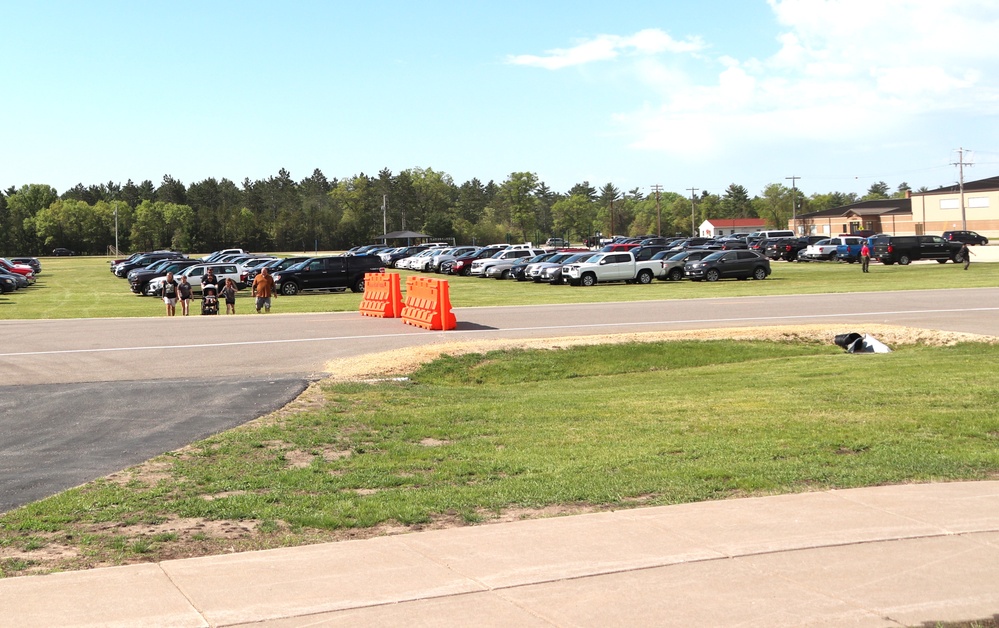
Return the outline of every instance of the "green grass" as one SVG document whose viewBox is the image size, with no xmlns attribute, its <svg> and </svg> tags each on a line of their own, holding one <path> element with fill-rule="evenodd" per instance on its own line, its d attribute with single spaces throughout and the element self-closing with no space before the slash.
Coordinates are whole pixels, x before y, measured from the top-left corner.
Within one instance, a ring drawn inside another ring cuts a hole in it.
<svg viewBox="0 0 999 628">
<path fill-rule="evenodd" d="M 340 531 L 389 524 L 419 525 L 446 518 L 477 522 L 509 509 L 532 509 L 555 505 L 598 509 L 910 482 L 999 478 L 999 345 L 965 344 L 949 347 L 905 346 L 885 355 L 852 355 L 826 343 L 689 341 L 586 347 L 547 351 L 523 350 L 441 358 L 416 370 L 406 382 L 325 385 L 325 402 L 315 410 L 256 423 L 218 435 L 154 461 L 160 469 L 153 482 L 138 474 L 128 483 L 99 480 L 0 516 L 0 548 L 43 543 L 79 547 L 78 557 L 58 566 L 68 568 L 172 557 L 183 546 L 187 555 L 305 543 L 332 538 Z M 149 538 L 110 523 L 153 524 L 180 518 L 260 522 L 254 533 L 235 540 L 217 538 L 203 530 Z M 8 576 L 40 569 L 37 564 L 3 564 Z"/>
<path fill-rule="evenodd" d="M 960 266 L 952 264 L 916 264 L 905 267 L 874 264 L 870 274 L 861 273 L 858 265 L 827 263 L 798 264 L 779 262 L 773 264 L 773 275 L 765 281 L 677 282 L 655 282 L 649 286 L 614 284 L 599 285 L 591 288 L 559 286 L 475 278 L 436 276 L 448 280 L 453 307 L 602 302 L 793 294 L 839 293 L 942 288 L 992 287 L 999 284 L 999 264 L 973 264 L 971 272 L 962 272 Z M 133 296 L 125 280 L 111 275 L 106 258 L 92 257 L 42 258 L 43 271 L 34 287 L 0 297 L 0 319 L 147 317 L 164 315 L 164 306 L 158 298 Z M 272 311 L 276 313 L 357 311 L 363 295 L 347 293 L 311 294 L 276 299 Z M 237 297 L 237 312 L 242 315 L 254 313 L 248 289 Z M 400 271 L 404 279 L 413 274 L 408 271 Z"/>
</svg>

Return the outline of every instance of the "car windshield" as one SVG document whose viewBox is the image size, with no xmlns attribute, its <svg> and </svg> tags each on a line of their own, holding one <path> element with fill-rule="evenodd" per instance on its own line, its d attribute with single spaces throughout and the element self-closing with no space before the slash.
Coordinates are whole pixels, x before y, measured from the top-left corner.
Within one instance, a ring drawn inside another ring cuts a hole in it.
<svg viewBox="0 0 999 628">
<path fill-rule="evenodd" d="M 715 261 L 722 258 L 726 254 L 722 252 L 717 252 L 706 255 L 700 261 L 706 262 Z"/>
<path fill-rule="evenodd" d="M 582 262 L 594 256 L 594 253 L 590 252 L 585 253 L 577 254 L 571 256 L 565 260 L 564 259 L 565 263 L 569 263 Z"/>
</svg>

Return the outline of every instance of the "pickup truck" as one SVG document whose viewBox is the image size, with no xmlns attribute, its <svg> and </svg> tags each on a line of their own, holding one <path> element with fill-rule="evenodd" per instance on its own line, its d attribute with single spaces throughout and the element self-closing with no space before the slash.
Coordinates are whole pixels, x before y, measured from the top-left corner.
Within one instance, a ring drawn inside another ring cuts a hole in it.
<svg viewBox="0 0 999 628">
<path fill-rule="evenodd" d="M 844 237 L 842 243 L 837 246 L 835 259 L 847 262 L 852 264 L 860 260 L 860 252 L 864 244 L 867 240 L 862 237 Z"/>
<path fill-rule="evenodd" d="M 800 252 L 798 257 L 799 261 L 832 260 L 836 258 L 838 254 L 837 248 L 841 245 L 855 245 L 858 255 L 863 238 L 852 236 L 834 236 L 810 245 Z"/>
<path fill-rule="evenodd" d="M 950 260 L 956 263 L 961 263 L 965 260 L 961 252 L 961 243 L 948 241 L 939 236 L 924 235 L 920 236 L 899 236 L 879 235 L 872 238 L 872 258 L 877 260 L 886 265 L 897 263 L 904 266 L 913 261 L 924 259 L 934 260 L 942 264 Z"/>
<path fill-rule="evenodd" d="M 634 255 L 629 250 L 596 254 L 582 262 L 567 264 L 562 267 L 562 276 L 570 285 L 579 286 L 589 286 L 603 282 L 623 281 L 627 283 L 635 283 L 648 284 L 663 271 L 663 265 L 661 259 L 636 262 Z"/>
</svg>

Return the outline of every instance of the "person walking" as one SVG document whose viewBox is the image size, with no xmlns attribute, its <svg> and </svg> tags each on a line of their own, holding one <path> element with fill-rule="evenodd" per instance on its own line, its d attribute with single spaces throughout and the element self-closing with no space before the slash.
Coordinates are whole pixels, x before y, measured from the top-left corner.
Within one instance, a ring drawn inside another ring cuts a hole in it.
<svg viewBox="0 0 999 628">
<path fill-rule="evenodd" d="M 969 247 L 967 243 L 963 243 L 961 248 L 958 254 L 962 257 L 964 264 L 964 270 L 968 270 L 970 263 L 970 257 L 972 254 Z"/>
<path fill-rule="evenodd" d="M 161 290 L 161 295 L 166 306 L 166 312 L 167 316 L 174 316 L 176 306 L 178 290 L 178 284 L 174 279 L 173 272 L 168 272 L 165 281 Z"/>
<path fill-rule="evenodd" d="M 870 250 L 868 242 L 865 240 L 860 251 L 860 256 L 862 264 L 862 272 L 867 273 L 869 272 L 870 254 Z"/>
<path fill-rule="evenodd" d="M 254 279 L 252 286 L 252 294 L 256 299 L 255 304 L 256 312 L 260 314 L 262 307 L 265 313 L 269 313 L 271 305 L 271 297 L 276 296 L 274 281 L 267 268 L 263 268 L 260 272 Z"/>
<path fill-rule="evenodd" d="M 187 276 L 182 274 L 179 281 L 177 288 L 178 297 L 182 308 L 182 316 L 189 316 L 189 308 L 192 296 L 192 287 L 188 280 Z"/>
<path fill-rule="evenodd" d="M 224 286 L 218 295 L 224 298 L 226 306 L 226 314 L 235 314 L 235 301 L 237 290 L 232 278 L 226 278 Z"/>
</svg>

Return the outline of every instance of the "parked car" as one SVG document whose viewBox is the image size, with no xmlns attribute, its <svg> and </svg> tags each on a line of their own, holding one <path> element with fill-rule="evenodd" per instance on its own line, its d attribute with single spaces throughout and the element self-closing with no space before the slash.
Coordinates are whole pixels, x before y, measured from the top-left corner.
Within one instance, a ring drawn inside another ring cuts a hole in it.
<svg viewBox="0 0 999 628">
<path fill-rule="evenodd" d="M 447 274 L 466 276 L 470 276 L 472 263 L 479 259 L 490 257 L 506 247 L 504 245 L 500 246 L 490 245 L 479 249 L 465 256 L 457 258 L 451 263 Z"/>
<path fill-rule="evenodd" d="M 182 253 L 174 251 L 153 251 L 139 256 L 116 265 L 113 269 L 115 275 L 122 278 L 126 278 L 129 271 L 138 267 L 145 267 L 156 261 L 164 259 L 186 259 Z"/>
<path fill-rule="evenodd" d="M 658 260 L 637 261 L 635 257 L 631 251 L 615 252 L 593 255 L 584 261 L 563 264 L 562 274 L 568 284 L 575 286 L 591 286 L 597 283 L 622 281 L 628 283 L 650 284 L 656 276 L 660 275 L 662 271 L 662 262 Z"/>
<path fill-rule="evenodd" d="M 532 257 L 544 253 L 543 249 L 511 247 L 511 248 L 500 250 L 489 257 L 477 259 L 471 264 L 470 273 L 471 276 L 485 277 L 486 270 L 494 264 L 509 260 Z"/>
<path fill-rule="evenodd" d="M 836 249 L 835 259 L 849 263 L 854 263 L 860 260 L 860 252 L 867 239 L 862 236 L 853 235 L 851 236 L 843 237 L 841 242 Z"/>
<path fill-rule="evenodd" d="M 71 256 L 75 255 L 75 252 L 67 248 L 59 247 L 52 250 L 52 256 Z"/>
<path fill-rule="evenodd" d="M 8 275 L 4 274 L 0 274 L 0 292 L 4 293 L 8 293 L 13 292 L 18 289 L 17 283 L 15 279 Z"/>
<path fill-rule="evenodd" d="M 7 277 L 12 281 L 15 289 L 25 288 L 31 285 L 34 281 L 33 276 L 30 280 L 28 276 L 9 271 L 0 266 L 0 276 Z"/>
<path fill-rule="evenodd" d="M 989 242 L 987 238 L 973 231 L 946 231 L 942 233 L 942 238 L 949 241 L 956 242 L 966 243 L 970 245 L 987 245 Z"/>
<path fill-rule="evenodd" d="M 766 279 L 771 273 L 770 260 L 752 251 L 746 250 L 736 250 L 713 253 L 698 261 L 691 262 L 685 265 L 684 275 L 694 281 L 705 280 L 711 282 L 724 278 L 746 279 L 751 278 L 759 280 Z"/>
<path fill-rule="evenodd" d="M 239 290 L 246 286 L 240 282 L 238 270 L 236 264 L 216 263 L 201 263 L 189 266 L 174 274 L 175 280 L 183 275 L 187 277 L 193 291 L 200 291 L 203 276 L 210 267 L 220 283 L 231 278 Z M 148 296 L 159 295 L 165 280 L 165 275 L 153 279 L 148 282 L 147 288 L 144 294 Z"/>
<path fill-rule="evenodd" d="M 717 252 L 717 251 L 706 249 L 691 249 L 686 251 L 682 251 L 678 253 L 671 251 L 666 251 L 656 255 L 652 259 L 660 259 L 663 265 L 663 269 L 657 278 L 664 281 L 681 281 L 684 277 L 684 267 L 689 262 L 698 261 L 709 255 Z"/>
<path fill-rule="evenodd" d="M 33 269 L 30 266 L 21 264 L 15 264 L 4 258 L 0 258 L 0 268 L 14 274 L 20 275 L 26 278 L 28 282 L 33 284 L 35 280 Z"/>
<path fill-rule="evenodd" d="M 303 291 L 324 290 L 340 290 L 349 289 L 354 292 L 364 292 L 365 273 L 385 273 L 385 265 L 381 258 L 371 255 L 314 257 L 274 274 L 275 287 L 281 294 L 290 296 L 298 294 Z"/>
<path fill-rule="evenodd" d="M 240 273 L 240 280 L 243 285 L 251 285 L 253 281 L 262 268 L 267 267 L 270 274 L 274 274 L 298 264 L 310 258 L 307 256 L 295 256 L 286 258 L 274 260 L 270 262 Z"/>
<path fill-rule="evenodd" d="M 797 261 L 800 252 L 809 246 L 827 238 L 824 236 L 803 236 L 796 238 L 781 238 L 765 241 L 765 250 L 760 252 L 773 261 L 780 260 L 789 261 Z"/>
<path fill-rule="evenodd" d="M 877 236 L 873 237 L 872 258 L 890 266 L 896 262 L 902 265 L 907 265 L 913 261 L 924 259 L 936 260 L 940 263 L 945 263 L 949 260 L 959 263 L 964 261 L 960 251 L 963 245 L 959 242 L 946 240 L 939 236 L 924 235 L 920 236 Z"/>
<path fill-rule="evenodd" d="M 199 260 L 188 260 L 190 259 L 179 260 L 167 259 L 157 263 L 153 266 L 134 269 L 129 272 L 128 281 L 132 292 L 139 295 L 147 295 L 149 286 L 149 282 L 159 277 L 163 277 L 168 272 L 172 272 L 176 274 L 188 267 L 199 264 Z"/>
<path fill-rule="evenodd" d="M 547 283 L 551 285 L 560 285 L 565 283 L 565 265 L 584 262 L 588 260 L 599 253 L 589 251 L 572 254 L 560 263 L 552 264 L 544 263 L 540 265 L 540 271 L 534 281 L 541 283 Z"/>
<path fill-rule="evenodd" d="M 544 246 L 548 247 L 559 248 L 563 247 L 568 246 L 568 242 L 565 239 L 557 237 L 551 237 L 546 240 Z"/>
<path fill-rule="evenodd" d="M 41 274 L 41 263 L 36 257 L 13 257 L 9 260 L 15 264 L 19 264 L 26 265 L 31 267 L 35 275 Z"/>
<path fill-rule="evenodd" d="M 431 270 L 438 273 L 442 272 L 441 268 L 444 263 L 449 261 L 453 262 L 456 259 L 474 253 L 480 247 L 472 246 L 457 246 L 459 247 L 446 248 L 435 252 L 431 258 Z"/>
</svg>

